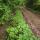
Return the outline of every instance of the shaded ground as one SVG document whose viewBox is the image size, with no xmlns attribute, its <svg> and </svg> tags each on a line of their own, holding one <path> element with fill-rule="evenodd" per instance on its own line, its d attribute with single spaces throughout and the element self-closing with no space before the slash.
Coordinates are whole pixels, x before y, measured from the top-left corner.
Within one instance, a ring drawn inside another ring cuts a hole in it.
<svg viewBox="0 0 40 40">
<path fill-rule="evenodd" d="M 26 22 L 28 22 L 31 27 L 30 27 L 36 36 L 37 35 L 39 38 L 40 36 L 40 19 L 38 15 L 36 15 L 33 13 L 29 11 L 24 8 L 21 8 L 21 9 L 23 13 L 24 19 L 25 17 Z"/>
</svg>

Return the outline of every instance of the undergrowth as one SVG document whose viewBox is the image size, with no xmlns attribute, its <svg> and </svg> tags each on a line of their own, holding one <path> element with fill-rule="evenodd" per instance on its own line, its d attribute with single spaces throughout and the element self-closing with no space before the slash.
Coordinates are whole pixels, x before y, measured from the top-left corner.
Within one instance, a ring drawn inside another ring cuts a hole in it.
<svg viewBox="0 0 40 40">
<path fill-rule="evenodd" d="M 14 26 L 10 25 L 9 26 L 6 31 L 7 31 L 8 35 L 7 36 L 7 40 L 40 40 L 40 38 L 38 38 L 35 36 L 33 34 L 31 30 L 28 25 L 28 23 L 27 25 L 24 19 L 23 20 L 22 12 L 20 10 L 16 10 L 16 14 L 14 18 L 13 16 L 14 22 L 13 20 L 14 25 L 13 23 Z M 15 27 L 15 25 L 16 25 L 16 26 Z"/>
</svg>

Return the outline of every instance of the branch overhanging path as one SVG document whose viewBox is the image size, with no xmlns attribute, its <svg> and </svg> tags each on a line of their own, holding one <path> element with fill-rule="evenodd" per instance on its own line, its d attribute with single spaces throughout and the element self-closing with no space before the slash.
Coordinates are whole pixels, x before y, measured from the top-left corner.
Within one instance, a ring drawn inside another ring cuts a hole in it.
<svg viewBox="0 0 40 40">
<path fill-rule="evenodd" d="M 32 30 L 33 33 L 39 37 L 40 37 L 40 18 L 36 15 L 25 8 L 24 7 L 20 9 L 22 10 L 20 11 L 24 12 L 22 13 L 24 18 L 26 22 L 28 22 L 29 25 Z"/>
</svg>

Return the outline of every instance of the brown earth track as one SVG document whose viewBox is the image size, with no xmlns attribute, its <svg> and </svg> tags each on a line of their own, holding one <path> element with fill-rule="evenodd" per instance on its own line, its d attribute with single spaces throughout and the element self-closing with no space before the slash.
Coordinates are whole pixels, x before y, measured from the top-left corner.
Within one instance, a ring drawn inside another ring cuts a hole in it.
<svg viewBox="0 0 40 40">
<path fill-rule="evenodd" d="M 21 8 L 21 10 L 23 13 L 24 18 L 26 21 L 26 23 L 27 21 L 29 25 L 32 30 L 32 31 L 36 36 L 40 37 L 40 17 L 39 17 L 30 11 L 25 8 Z"/>
<path fill-rule="evenodd" d="M 6 25 L 7 27 L 6 23 L 5 25 L 0 26 L 0 40 L 5 40 L 6 36 L 6 31 L 5 33 L 6 29 Z"/>
<path fill-rule="evenodd" d="M 10 20 L 5 22 L 6 23 L 2 25 L 1 23 L 0 28 L 0 40 L 5 40 L 7 35 L 6 32 L 6 27 L 7 29 L 11 22 L 11 18 Z"/>
</svg>

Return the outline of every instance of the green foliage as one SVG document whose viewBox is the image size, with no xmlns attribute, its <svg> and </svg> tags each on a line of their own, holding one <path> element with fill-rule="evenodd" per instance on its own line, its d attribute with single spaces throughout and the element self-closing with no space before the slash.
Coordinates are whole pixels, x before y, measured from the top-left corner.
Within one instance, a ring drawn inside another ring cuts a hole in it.
<svg viewBox="0 0 40 40">
<path fill-rule="evenodd" d="M 2 17 L 4 13 L 4 10 L 0 10 L 0 17 Z"/>
<path fill-rule="evenodd" d="M 37 5 L 40 5 L 40 0 L 37 0 Z"/>
<path fill-rule="evenodd" d="M 35 11 L 40 11 L 40 1 L 38 0 L 27 0 L 26 5 L 29 9 L 30 8 Z"/>
<path fill-rule="evenodd" d="M 11 26 L 11 24 L 7 30 L 8 36 L 7 35 L 7 40 L 40 40 L 40 38 L 38 38 L 35 36 L 33 34 L 28 25 L 27 23 L 27 26 L 23 18 L 22 13 L 19 9 L 18 11 L 17 9 L 16 14 L 14 18 L 16 22 L 17 21 L 18 22 L 17 26 Z M 15 24 L 16 24 L 16 23 L 15 22 Z"/>
<path fill-rule="evenodd" d="M 11 15 L 11 11 L 9 7 L 4 5 L 5 4 L 1 4 L 0 7 L 0 25 L 1 23 L 4 24 L 7 20 L 8 22 L 8 20 Z"/>
<path fill-rule="evenodd" d="M 12 12 L 13 13 L 14 13 L 16 9 L 16 7 L 17 9 L 19 5 L 20 6 L 24 5 L 25 0 L 0 0 L 0 25 L 2 22 L 2 24 L 9 20 Z"/>
<path fill-rule="evenodd" d="M 40 12 L 40 5 L 37 6 L 36 4 L 35 6 L 33 6 L 32 10 Z"/>
<path fill-rule="evenodd" d="M 23 6 L 25 4 L 25 0 L 3 0 L 3 3 L 8 6 L 12 9 L 14 9 L 18 7 L 19 6 Z"/>
</svg>

